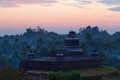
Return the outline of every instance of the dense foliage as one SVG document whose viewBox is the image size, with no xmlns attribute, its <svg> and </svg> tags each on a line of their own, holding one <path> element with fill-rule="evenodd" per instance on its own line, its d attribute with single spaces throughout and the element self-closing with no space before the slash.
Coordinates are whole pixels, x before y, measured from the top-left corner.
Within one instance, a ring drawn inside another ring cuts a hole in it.
<svg viewBox="0 0 120 80">
<path fill-rule="evenodd" d="M 76 71 L 72 71 L 68 73 L 63 72 L 59 71 L 61 72 L 49 72 L 48 75 L 48 80 L 82 80 L 84 79 L 80 78 L 80 72 Z"/>
<path fill-rule="evenodd" d="M 0 70 L 0 80 L 27 80 L 27 79 L 21 70 L 10 68 L 3 68 L 1 69 Z"/>
<path fill-rule="evenodd" d="M 48 55 L 47 53 L 52 50 L 58 50 L 63 48 L 64 47 L 63 44 L 64 38 L 65 38 L 67 34 L 62 35 L 54 32 L 49 32 L 45 30 L 40 28 L 40 27 L 35 28 L 37 29 L 28 28 L 25 33 L 18 35 L 6 35 L 2 37 L 0 37 L 0 67 L 10 66 L 11 67 L 18 67 L 19 63 L 21 59 L 26 59 L 26 53 L 32 49 L 33 49 L 36 57 L 39 57 Z M 89 26 L 85 28 L 80 28 L 77 34 L 80 40 L 81 45 L 80 45 L 83 50 L 84 50 L 87 55 L 91 54 L 93 49 L 97 49 L 100 53 L 100 57 L 101 55 L 103 59 L 103 64 L 106 65 L 114 66 L 118 68 L 120 68 L 120 32 L 117 32 L 111 35 L 105 30 L 101 30 L 97 27 L 98 26 L 94 27 Z"/>
</svg>

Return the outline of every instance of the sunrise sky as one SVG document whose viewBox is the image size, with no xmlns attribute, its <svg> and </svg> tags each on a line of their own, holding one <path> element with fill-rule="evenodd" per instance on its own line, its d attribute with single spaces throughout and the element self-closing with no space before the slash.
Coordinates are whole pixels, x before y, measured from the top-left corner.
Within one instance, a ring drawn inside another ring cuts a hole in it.
<svg viewBox="0 0 120 80">
<path fill-rule="evenodd" d="M 94 26 L 99 26 L 101 30 L 102 29 L 106 29 L 109 33 L 113 33 L 116 31 L 120 31 L 120 0 L 0 0 L 0 35 L 11 34 L 23 33 L 24 32 L 26 28 L 31 27 L 35 28 L 38 25 L 45 29 L 49 31 L 53 31 L 59 33 L 66 33 L 70 30 L 72 30 L 79 31 L 77 30 L 81 27 L 85 27 L 89 25 Z"/>
</svg>

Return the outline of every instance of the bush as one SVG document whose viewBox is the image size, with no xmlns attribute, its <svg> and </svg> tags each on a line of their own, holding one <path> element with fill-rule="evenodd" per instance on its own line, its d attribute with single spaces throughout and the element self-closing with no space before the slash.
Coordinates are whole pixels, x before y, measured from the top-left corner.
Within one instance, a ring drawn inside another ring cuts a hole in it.
<svg viewBox="0 0 120 80">
<path fill-rule="evenodd" d="M 60 71 L 58 72 L 49 72 L 48 75 L 48 80 L 81 80 L 80 76 L 80 72 L 74 71 L 73 71 L 69 73 L 65 73 Z"/>
<path fill-rule="evenodd" d="M 21 70 L 10 68 L 3 68 L 1 69 L 0 70 L 0 80 L 26 80 L 24 75 Z"/>
</svg>

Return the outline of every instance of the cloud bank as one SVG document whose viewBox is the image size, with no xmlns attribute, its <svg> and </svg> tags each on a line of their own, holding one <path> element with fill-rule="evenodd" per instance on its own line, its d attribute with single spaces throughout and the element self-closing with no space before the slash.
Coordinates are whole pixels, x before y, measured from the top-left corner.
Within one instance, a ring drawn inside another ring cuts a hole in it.
<svg viewBox="0 0 120 80">
<path fill-rule="evenodd" d="M 90 4 L 94 1 L 90 0 L 0 0 L 0 7 L 17 7 L 21 5 L 19 4 L 35 4 L 48 5 L 53 3 L 57 3 L 55 2 L 60 3 L 58 2 L 63 1 L 63 4 L 74 6 L 79 7 L 84 6 L 84 4 Z M 120 0 L 97 0 L 97 2 L 102 3 L 108 5 L 117 5 L 118 7 L 109 8 L 108 10 L 115 11 L 120 11 Z"/>
<path fill-rule="evenodd" d="M 112 7 L 114 8 L 110 8 L 107 10 L 116 11 L 120 12 L 120 7 Z"/>
<path fill-rule="evenodd" d="M 81 4 L 89 4 L 93 1 L 90 0 L 74 0 Z"/>
<path fill-rule="evenodd" d="M 120 0 L 98 0 L 98 2 L 103 3 L 109 5 L 120 5 Z"/>
<path fill-rule="evenodd" d="M 49 4 L 58 2 L 58 3 L 62 1 L 66 3 L 70 3 L 70 4 L 74 5 L 78 4 L 76 5 L 85 4 L 89 4 L 93 1 L 91 0 L 0 0 L 0 6 L 3 7 L 16 7 L 21 5 L 19 4 Z M 72 2 L 72 3 L 71 4 L 71 2 Z"/>
<path fill-rule="evenodd" d="M 120 12 L 120 0 L 98 0 L 98 2 L 99 2 L 110 6 L 115 5 L 118 7 L 113 7 L 108 9 L 108 10 L 113 11 L 115 11 Z"/>
<path fill-rule="evenodd" d="M 58 2 L 55 0 L 0 0 L 0 6 L 3 7 L 16 7 L 20 5 L 21 4 L 48 4 Z"/>
</svg>

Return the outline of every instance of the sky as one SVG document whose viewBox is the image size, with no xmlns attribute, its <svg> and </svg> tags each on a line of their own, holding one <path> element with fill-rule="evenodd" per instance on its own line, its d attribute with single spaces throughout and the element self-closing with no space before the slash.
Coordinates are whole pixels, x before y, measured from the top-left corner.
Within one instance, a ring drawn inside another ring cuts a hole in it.
<svg viewBox="0 0 120 80">
<path fill-rule="evenodd" d="M 112 34 L 113 33 L 116 31 L 120 31 L 120 0 L 0 0 L 0 35 L 13 34 L 19 34 L 25 32 L 25 29 L 31 27 L 31 28 L 35 28 L 36 26 L 40 26 L 46 30 L 64 34 L 65 32 L 66 34 L 69 30 L 73 30 L 78 31 L 80 27 L 81 28 L 88 26 L 88 25 L 93 26 L 97 26 L 101 29 L 106 30 L 110 33 Z"/>
</svg>

